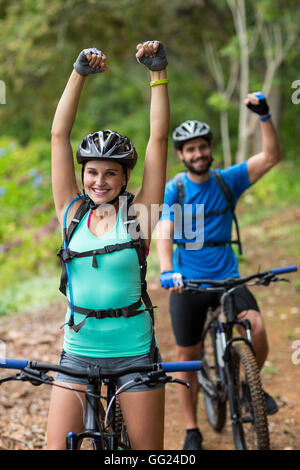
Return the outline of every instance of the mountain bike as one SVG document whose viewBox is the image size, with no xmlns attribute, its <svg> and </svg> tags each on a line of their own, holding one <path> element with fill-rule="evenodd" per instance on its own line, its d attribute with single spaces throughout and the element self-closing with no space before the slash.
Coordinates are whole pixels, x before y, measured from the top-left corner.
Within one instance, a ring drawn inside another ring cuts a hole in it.
<svg viewBox="0 0 300 470">
<path fill-rule="evenodd" d="M 221 281 L 209 280 L 185 280 L 185 289 L 194 292 L 212 291 L 220 294 L 220 308 L 215 311 L 209 310 L 201 341 L 202 345 L 201 355 L 202 367 L 198 374 L 199 383 L 204 392 L 204 402 L 209 423 L 215 431 L 219 432 L 223 430 L 226 421 L 227 401 L 229 404 L 234 442 L 236 450 L 254 449 L 265 450 L 270 449 L 270 442 L 263 390 L 252 344 L 251 325 L 249 321 L 238 319 L 235 307 L 234 294 L 240 287 L 253 285 L 268 286 L 273 282 L 290 280 L 278 277 L 278 275 L 297 271 L 297 266 L 287 266 L 239 278 L 229 278 Z M 244 335 L 236 336 L 235 327 L 244 331 Z"/>
<path fill-rule="evenodd" d="M 199 370 L 202 366 L 201 361 L 171 362 L 154 363 L 111 370 L 95 366 L 75 370 L 71 368 L 58 365 L 18 359 L 0 358 L 0 368 L 7 369 L 16 369 L 21 371 L 15 375 L 0 379 L 0 385 L 6 382 L 14 380 L 21 381 L 28 381 L 35 386 L 46 384 L 66 388 L 60 383 L 55 383 L 55 379 L 47 373 L 52 372 L 60 372 L 71 377 L 88 379 L 88 385 L 85 391 L 73 389 L 76 393 L 85 393 L 86 401 L 85 424 L 83 433 L 69 432 L 66 438 L 66 450 L 77 450 L 82 440 L 92 440 L 93 450 L 123 450 L 130 449 L 130 442 L 117 396 L 124 391 L 130 390 L 130 385 L 145 384 L 150 387 L 159 383 L 165 384 L 173 382 L 189 387 L 188 383 L 178 379 L 174 379 L 165 373 L 188 370 Z M 116 378 L 129 373 L 139 373 L 135 379 L 128 382 L 117 389 Z M 101 396 L 101 384 L 106 385 L 106 394 Z M 146 373 L 142 377 L 141 373 Z M 102 404 L 104 400 L 104 408 Z"/>
</svg>

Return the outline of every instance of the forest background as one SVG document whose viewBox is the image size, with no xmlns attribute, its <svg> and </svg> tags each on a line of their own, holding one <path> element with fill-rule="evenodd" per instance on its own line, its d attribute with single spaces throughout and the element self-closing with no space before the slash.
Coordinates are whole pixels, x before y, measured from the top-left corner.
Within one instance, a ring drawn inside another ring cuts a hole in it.
<svg viewBox="0 0 300 470">
<path fill-rule="evenodd" d="M 281 142 L 283 161 L 244 195 L 238 209 L 242 227 L 253 225 L 275 214 L 299 206 L 300 195 L 299 144 L 300 74 L 299 65 L 300 11 L 297 0 L 153 0 L 149 2 L 138 0 L 18 0 L 0 1 L 0 284 L 0 315 L 42 307 L 49 302 L 63 300 L 58 291 L 59 262 L 55 255 L 60 246 L 60 234 L 52 201 L 50 163 L 50 142 L 51 126 L 56 107 L 78 53 L 84 48 L 97 47 L 106 54 L 109 69 L 105 74 L 89 77 L 82 95 L 78 114 L 72 134 L 74 152 L 82 138 L 90 132 L 103 128 L 115 129 L 133 140 L 139 155 L 139 162 L 131 180 L 131 190 L 137 188 L 141 182 L 144 155 L 149 133 L 149 104 L 150 92 L 148 71 L 134 60 L 136 43 L 155 38 L 164 43 L 168 56 L 168 71 L 171 108 L 171 130 L 186 118 L 207 121 L 213 128 L 215 167 L 225 167 L 245 160 L 261 148 L 257 118 L 243 105 L 247 92 L 262 90 L 267 96 Z M 282 241 L 295 263 L 300 261 L 298 244 L 299 226 L 295 220 L 282 232 Z M 172 146 L 170 133 L 168 178 L 182 170 Z M 157 277 L 159 272 L 154 243 L 149 260 L 149 277 Z M 266 269 L 277 266 L 275 253 Z M 247 271 L 247 253 L 240 265 Z M 300 281 L 295 279 L 296 290 L 300 291 Z"/>
</svg>

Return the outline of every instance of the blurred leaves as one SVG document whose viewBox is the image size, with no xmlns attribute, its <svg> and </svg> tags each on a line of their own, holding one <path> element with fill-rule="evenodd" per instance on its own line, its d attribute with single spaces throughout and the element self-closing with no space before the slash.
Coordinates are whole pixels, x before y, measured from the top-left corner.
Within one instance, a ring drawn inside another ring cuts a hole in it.
<svg viewBox="0 0 300 470">
<path fill-rule="evenodd" d="M 109 71 L 103 77 L 89 81 L 81 97 L 81 103 L 73 134 L 77 140 L 92 129 L 112 126 L 121 131 L 131 121 L 129 130 L 142 136 L 141 150 L 145 148 L 147 140 L 148 117 L 147 106 L 149 99 L 148 72 L 135 62 L 135 47 L 138 42 L 149 39 L 159 39 L 164 42 L 168 54 L 171 104 L 171 128 L 179 122 L 190 117 L 209 121 L 218 137 L 219 119 L 218 113 L 227 109 L 228 104 L 225 98 L 216 93 L 215 77 L 208 68 L 205 53 L 205 43 L 210 43 L 222 64 L 222 72 L 225 85 L 230 78 L 234 60 L 238 62 L 240 51 L 228 0 L 154 0 L 147 2 L 140 0 L 54 0 L 50 3 L 45 0 L 0 0 L 0 79 L 5 81 L 7 93 L 6 105 L 0 107 L 1 133 L 18 139 L 23 145 L 35 137 L 49 138 L 51 125 L 57 103 L 79 52 L 85 47 L 96 46 L 105 52 L 108 58 Z M 246 2 L 247 30 L 251 51 L 250 87 L 256 89 L 261 88 L 265 66 L 265 55 L 270 54 L 279 31 L 284 45 L 289 34 L 299 35 L 299 9 L 296 0 L 252 0 Z M 296 158 L 296 152 L 290 151 L 294 141 L 291 130 L 297 115 L 297 107 L 289 104 L 290 86 L 286 85 L 298 78 L 296 64 L 299 60 L 299 49 L 293 46 L 285 56 L 284 62 L 275 77 L 284 97 L 282 110 L 286 123 L 283 138 L 289 157 Z M 236 139 L 238 118 L 238 90 L 231 98 L 230 131 L 233 146 L 237 145 Z M 266 50 L 262 40 L 262 32 L 270 38 L 270 50 Z M 218 141 L 216 147 L 217 152 L 222 152 Z"/>
</svg>

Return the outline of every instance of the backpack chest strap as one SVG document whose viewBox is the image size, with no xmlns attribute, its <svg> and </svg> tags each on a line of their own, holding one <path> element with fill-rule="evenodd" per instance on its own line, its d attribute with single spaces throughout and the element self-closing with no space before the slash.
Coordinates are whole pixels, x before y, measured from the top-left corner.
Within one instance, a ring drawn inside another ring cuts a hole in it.
<svg viewBox="0 0 300 470">
<path fill-rule="evenodd" d="M 116 309 L 100 309 L 98 310 L 94 309 L 90 309 L 74 306 L 73 307 L 74 312 L 85 315 L 83 321 L 76 325 L 68 325 L 77 333 L 84 325 L 87 319 L 93 317 L 99 320 L 106 318 L 115 318 L 126 317 L 126 318 L 138 315 L 146 310 L 146 308 L 139 310 L 139 309 L 143 304 L 140 298 L 140 300 L 128 306 Z M 71 305 L 69 301 L 68 301 L 69 308 Z"/>
<path fill-rule="evenodd" d="M 97 269 L 98 265 L 96 256 L 99 255 L 108 254 L 126 249 L 135 249 L 140 247 L 140 240 L 131 240 L 131 241 L 119 244 L 108 245 L 102 248 L 87 251 L 83 252 L 79 252 L 73 251 L 68 248 L 67 249 L 61 248 L 58 255 L 65 264 L 71 261 L 75 258 L 89 257 L 89 256 L 93 258 L 92 266 Z"/>
</svg>

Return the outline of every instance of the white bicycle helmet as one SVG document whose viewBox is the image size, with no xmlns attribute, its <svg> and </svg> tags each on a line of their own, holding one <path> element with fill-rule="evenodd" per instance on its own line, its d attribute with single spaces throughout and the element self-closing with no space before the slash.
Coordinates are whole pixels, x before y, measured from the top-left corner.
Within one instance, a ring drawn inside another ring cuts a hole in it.
<svg viewBox="0 0 300 470">
<path fill-rule="evenodd" d="M 172 136 L 173 138 L 173 143 L 176 149 L 181 150 L 185 142 L 192 139 L 199 137 L 203 138 L 209 142 L 211 142 L 212 138 L 212 133 L 210 127 L 206 123 L 195 120 L 187 120 L 175 129 Z"/>
</svg>

